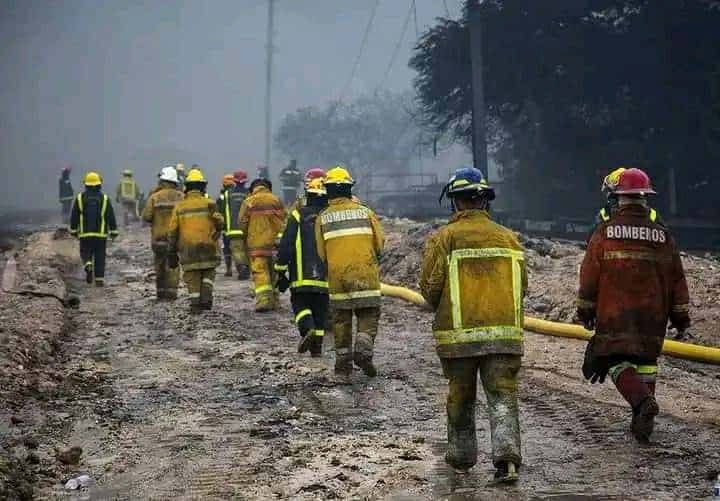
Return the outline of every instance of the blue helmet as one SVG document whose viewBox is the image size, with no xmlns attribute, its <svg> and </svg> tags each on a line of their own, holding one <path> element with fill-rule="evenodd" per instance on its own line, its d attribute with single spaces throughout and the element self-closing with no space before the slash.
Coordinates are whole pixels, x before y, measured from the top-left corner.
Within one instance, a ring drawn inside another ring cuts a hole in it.
<svg viewBox="0 0 720 501">
<path fill-rule="evenodd" d="M 465 166 L 456 170 L 445 186 L 441 194 L 440 201 L 446 195 L 451 198 L 460 194 L 484 194 L 488 200 L 495 200 L 495 194 L 494 189 L 489 186 L 481 171 L 473 167 Z"/>
</svg>

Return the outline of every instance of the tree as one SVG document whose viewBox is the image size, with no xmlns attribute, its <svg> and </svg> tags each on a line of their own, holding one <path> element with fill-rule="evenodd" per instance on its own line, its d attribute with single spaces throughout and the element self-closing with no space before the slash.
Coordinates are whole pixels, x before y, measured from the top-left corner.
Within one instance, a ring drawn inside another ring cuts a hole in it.
<svg viewBox="0 0 720 501">
<path fill-rule="evenodd" d="M 284 118 L 275 135 L 276 145 L 286 156 L 297 159 L 301 166 L 343 164 L 350 168 L 356 177 L 361 177 L 367 171 L 389 172 L 406 170 L 413 154 L 417 152 L 419 130 L 413 98 L 408 94 L 379 93 L 349 102 L 332 102 L 323 107 L 302 107 Z"/>
<path fill-rule="evenodd" d="M 586 215 L 597 203 L 600 178 L 617 165 L 635 165 L 648 170 L 663 191 L 669 165 L 678 171 L 681 210 L 687 214 L 720 216 L 709 186 L 720 182 L 717 166 L 720 159 L 720 62 L 720 12 L 716 2 L 676 0 L 655 3 L 648 0 L 550 0 L 538 3 L 521 0 L 493 0 L 482 3 L 483 19 L 485 88 L 491 151 L 503 167 L 510 184 L 524 196 L 526 211 L 536 214 Z M 427 124 L 442 133 L 469 144 L 471 103 L 469 41 L 466 15 L 458 21 L 442 19 L 422 36 L 409 65 L 418 72 L 415 85 Z M 558 209 L 556 200 L 563 200 L 563 207 Z"/>
</svg>

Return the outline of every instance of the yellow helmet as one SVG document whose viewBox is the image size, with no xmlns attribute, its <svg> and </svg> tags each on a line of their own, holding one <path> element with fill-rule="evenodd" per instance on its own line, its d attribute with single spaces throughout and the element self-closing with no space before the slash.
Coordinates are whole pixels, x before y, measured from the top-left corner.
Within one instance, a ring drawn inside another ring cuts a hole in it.
<svg viewBox="0 0 720 501">
<path fill-rule="evenodd" d="M 177 163 L 175 167 L 176 171 L 180 172 L 184 172 L 184 164 L 182 163 Z"/>
<path fill-rule="evenodd" d="M 324 180 L 325 184 L 346 184 L 353 185 L 354 181 L 351 176 L 349 172 L 344 168 L 340 166 L 336 166 L 327 171 L 327 172 Z"/>
<path fill-rule="evenodd" d="M 324 184 L 323 180 L 320 178 L 316 178 L 310 180 L 307 184 L 305 189 L 307 193 L 311 193 L 319 195 L 324 195 L 327 193 Z"/>
<path fill-rule="evenodd" d="M 227 187 L 235 185 L 235 179 L 233 175 L 231 174 L 227 174 L 223 176 L 223 178 L 222 183 L 224 187 Z"/>
<path fill-rule="evenodd" d="M 189 171 L 185 180 L 186 183 L 208 183 L 204 177 L 203 173 L 198 169 L 193 169 Z"/>
<path fill-rule="evenodd" d="M 84 185 L 89 187 L 98 186 L 102 185 L 102 179 L 100 175 L 95 172 L 88 172 L 85 176 L 84 181 Z"/>
<path fill-rule="evenodd" d="M 604 178 L 603 183 L 601 190 L 604 192 L 612 193 L 617 185 L 619 181 L 621 174 L 627 170 L 625 167 L 619 167 L 611 172 Z"/>
</svg>

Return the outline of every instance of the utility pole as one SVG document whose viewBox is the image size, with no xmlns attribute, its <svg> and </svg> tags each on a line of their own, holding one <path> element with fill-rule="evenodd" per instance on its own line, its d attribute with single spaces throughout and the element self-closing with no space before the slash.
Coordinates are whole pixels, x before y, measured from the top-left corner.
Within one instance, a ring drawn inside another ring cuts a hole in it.
<svg viewBox="0 0 720 501">
<path fill-rule="evenodd" d="M 274 29 L 274 22 L 275 0 L 269 0 L 268 7 L 267 33 L 266 48 L 266 84 L 265 107 L 265 164 L 269 172 L 271 161 L 272 129 L 271 121 L 272 103 L 272 77 L 273 55 L 274 47 L 273 43 Z"/>
<path fill-rule="evenodd" d="M 470 48 L 472 71 L 472 89 L 473 95 L 472 128 L 473 139 L 472 144 L 474 167 L 481 170 L 486 178 L 489 174 L 487 167 L 487 155 L 485 107 L 483 78 L 482 35 L 482 28 L 481 0 L 467 0 L 467 4 L 469 15 Z"/>
</svg>

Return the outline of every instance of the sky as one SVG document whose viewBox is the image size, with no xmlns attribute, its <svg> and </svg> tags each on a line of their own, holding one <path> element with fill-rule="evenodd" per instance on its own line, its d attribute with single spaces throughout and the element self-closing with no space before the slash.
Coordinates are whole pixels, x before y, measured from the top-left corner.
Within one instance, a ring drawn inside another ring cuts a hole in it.
<svg viewBox="0 0 720 501">
<path fill-rule="evenodd" d="M 76 188 L 84 171 L 97 170 L 104 175 L 106 188 L 114 189 L 122 169 L 130 166 L 147 190 L 164 162 L 199 163 L 211 179 L 240 167 L 253 172 L 264 157 L 265 54 L 268 0 L 0 0 L 0 167 L 3 173 L 0 206 L 51 207 L 57 203 L 57 176 L 62 165 L 71 164 Z M 413 0 L 380 0 L 365 48 L 348 91 L 341 95 L 360 49 L 363 34 L 376 0 L 276 0 L 273 106 L 273 122 L 276 127 L 284 115 L 302 106 L 325 104 L 329 99 L 352 98 L 375 90 L 381 83 Z M 413 15 L 396 61 L 383 88 L 394 91 L 410 90 L 414 73 L 406 66 L 416 39 L 439 16 L 459 17 L 462 0 L 416 0 L 417 32 Z M 281 167 L 286 161 L 275 152 L 273 168 Z"/>
</svg>

